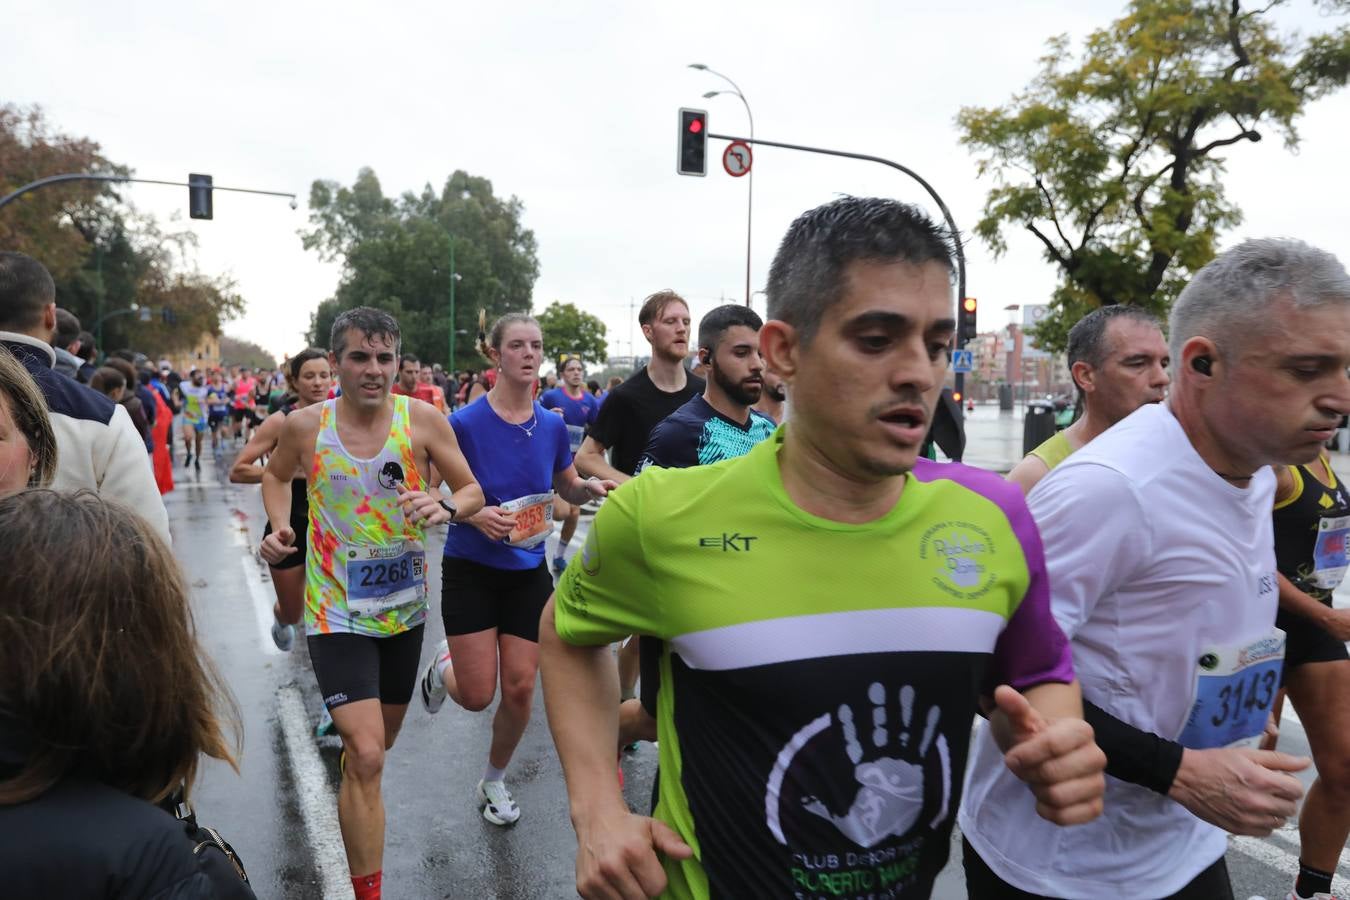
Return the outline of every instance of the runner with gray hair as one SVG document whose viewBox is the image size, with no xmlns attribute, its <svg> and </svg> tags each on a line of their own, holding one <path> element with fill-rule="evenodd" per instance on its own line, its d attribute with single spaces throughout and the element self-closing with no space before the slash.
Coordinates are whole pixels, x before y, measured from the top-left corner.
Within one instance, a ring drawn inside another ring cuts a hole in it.
<svg viewBox="0 0 1350 900">
<path fill-rule="evenodd" d="M 1246 241 L 1204 267 L 1182 293 L 1172 313 L 1172 358 L 1178 362 L 1167 403 L 1143 406 L 1054 469 L 1027 498 L 1044 543 L 1054 616 L 1072 643 L 1074 664 L 1082 681 L 1085 715 L 1109 761 L 1105 812 L 1100 819 L 1068 832 L 1044 828 L 1017 784 L 1000 771 L 1001 752 L 984 736 L 977 739 L 961 819 L 969 897 L 1002 899 L 1097 896 L 1222 900 L 1234 896 L 1224 861 L 1227 833 L 1265 837 L 1295 813 L 1303 790 L 1295 775 L 1309 760 L 1257 748 L 1267 732 L 1286 649 L 1285 633 L 1274 627 L 1279 596 L 1271 512 L 1276 486 L 1271 464 L 1306 464 L 1316 459 L 1350 404 L 1350 280 L 1334 257 L 1294 240 Z M 1318 710 L 1346 730 L 1344 687 L 1337 700 L 1322 694 Z M 1344 759 L 1318 756 L 1319 771 L 1344 772 Z"/>
<path fill-rule="evenodd" d="M 1336 256 L 1295 239 L 1270 238 L 1246 240 L 1214 260 L 1197 273 L 1178 298 L 1168 319 L 1172 356 L 1179 359 L 1182 346 L 1197 335 L 1205 335 L 1217 348 L 1216 360 L 1231 361 L 1257 339 L 1260 344 L 1275 330 L 1285 330 L 1287 323 L 1274 313 L 1286 308 L 1300 311 L 1331 307 L 1350 308 L 1350 276 Z"/>
</svg>

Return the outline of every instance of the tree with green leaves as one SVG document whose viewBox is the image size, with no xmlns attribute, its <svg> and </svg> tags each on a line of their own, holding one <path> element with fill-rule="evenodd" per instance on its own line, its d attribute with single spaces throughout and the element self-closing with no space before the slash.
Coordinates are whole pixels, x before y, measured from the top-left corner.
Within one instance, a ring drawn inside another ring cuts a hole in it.
<svg viewBox="0 0 1350 900">
<path fill-rule="evenodd" d="M 598 318 L 577 308 L 574 304 L 555 301 L 536 317 L 542 330 L 546 362 L 545 367 L 561 368 L 560 360 L 567 356 L 576 355 L 592 370 L 606 362 L 608 354 L 605 324 Z"/>
<path fill-rule="evenodd" d="M 1213 258 L 1221 231 L 1241 221 L 1241 211 L 1226 195 L 1222 179 L 1225 151 L 1275 131 L 1292 151 L 1299 143 L 1295 122 L 1308 104 L 1345 85 L 1350 69 L 1350 29 L 1345 26 L 1304 37 L 1279 31 L 1270 14 L 1289 0 L 1271 0 L 1248 10 L 1237 0 L 1131 0 L 1123 17 L 1087 37 L 1081 56 L 1075 59 L 1066 36 L 1053 38 L 1031 85 L 1002 108 L 964 108 L 957 117 L 963 141 L 978 157 L 978 172 L 996 179 L 975 232 L 999 255 L 1007 251 L 1005 228 L 1024 228 L 1040 242 L 1045 258 L 1057 268 L 1061 279 L 1036 336 L 1041 347 L 1063 349 L 1069 327 L 1088 311 L 1104 304 L 1137 304 L 1164 317 L 1189 275 Z M 1350 12 L 1348 0 L 1321 0 L 1327 14 Z"/>
<path fill-rule="evenodd" d="M 25 253 L 45 264 L 56 284 L 58 305 L 76 314 L 85 329 L 96 333 L 100 319 L 104 322 L 101 351 L 131 348 L 155 357 L 193 347 L 204 333 L 219 334 L 222 323 L 243 313 L 245 304 L 230 279 L 206 276 L 190 266 L 195 237 L 189 232 L 165 232 L 151 216 L 140 214 L 121 198 L 117 184 L 78 181 L 51 185 L 24 195 L 0 210 L 0 247 Z M 40 108 L 0 105 L 0 195 L 46 176 L 73 173 L 131 175 L 132 171 L 105 158 L 94 140 L 59 133 L 47 121 Z M 133 306 L 150 311 L 147 319 L 131 313 Z"/>
<path fill-rule="evenodd" d="M 314 181 L 310 197 L 310 228 L 302 233 L 304 247 L 343 264 L 342 276 L 334 296 L 323 301 L 311 318 L 310 339 L 316 346 L 326 346 L 332 323 L 341 311 L 367 305 L 388 310 L 400 320 L 405 349 L 421 359 L 449 364 L 451 278 L 455 275 L 455 366 L 482 365 L 474 349 L 479 311 L 486 310 L 489 320 L 505 311 L 530 309 L 533 286 L 539 272 L 534 235 L 522 225 L 523 204 L 516 198 L 497 198 L 489 180 L 456 170 L 438 193 L 429 184 L 419 193 L 406 192 L 397 198 L 386 197 L 374 171 L 364 167 L 349 188 L 332 181 Z"/>
</svg>

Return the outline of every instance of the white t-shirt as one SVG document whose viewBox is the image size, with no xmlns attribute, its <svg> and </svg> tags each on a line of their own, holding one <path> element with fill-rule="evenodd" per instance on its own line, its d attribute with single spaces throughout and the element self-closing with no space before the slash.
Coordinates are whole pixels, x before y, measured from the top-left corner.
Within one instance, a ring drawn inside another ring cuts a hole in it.
<svg viewBox="0 0 1350 900">
<path fill-rule="evenodd" d="M 1084 697 L 1126 723 L 1193 747 L 1225 745 L 1231 734 L 1213 732 L 1207 745 L 1194 731 L 1230 712 L 1214 705 L 1192 716 L 1198 693 L 1214 698 L 1212 687 L 1198 688 L 1198 678 L 1220 658 L 1238 658 L 1244 649 L 1269 650 L 1277 604 L 1271 512 L 1276 481 L 1268 468 L 1260 471 L 1244 491 L 1221 478 L 1201 459 L 1166 405 L 1144 406 L 1058 466 L 1029 494 L 1028 503 L 1043 537 L 1054 615 L 1069 640 Z M 1104 814 L 1090 824 L 1061 829 L 1037 815 L 1032 794 L 1008 771 L 987 727 L 981 729 L 973 750 L 958 824 L 970 843 L 1000 878 L 1025 891 L 1063 898 L 1157 898 L 1177 892 L 1226 853 L 1226 836 L 1174 801 L 1147 788 L 1108 777 Z M 1256 704 L 1242 715 L 1254 723 L 1268 676 L 1256 679 Z M 1277 683 L 1279 656 L 1267 660 Z"/>
</svg>

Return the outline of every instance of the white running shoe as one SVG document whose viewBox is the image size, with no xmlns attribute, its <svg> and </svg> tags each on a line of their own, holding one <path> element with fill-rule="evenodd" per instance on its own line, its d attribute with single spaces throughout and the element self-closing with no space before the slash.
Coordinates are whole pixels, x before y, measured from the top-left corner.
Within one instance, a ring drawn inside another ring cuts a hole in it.
<svg viewBox="0 0 1350 900">
<path fill-rule="evenodd" d="M 283 652 L 288 652 L 293 648 L 295 634 L 293 625 L 284 625 L 274 619 L 271 629 L 271 636 L 277 648 Z"/>
<path fill-rule="evenodd" d="M 490 823 L 501 826 L 508 826 L 513 824 L 519 819 L 520 811 L 503 781 L 486 781 L 480 780 L 476 788 L 476 796 L 484 818 Z"/>
<path fill-rule="evenodd" d="M 439 711 L 447 696 L 447 692 L 443 680 L 438 671 L 438 666 L 441 661 L 449 659 L 448 641 L 443 640 L 439 645 L 421 680 L 421 698 L 424 709 L 430 714 L 434 714 Z"/>
</svg>

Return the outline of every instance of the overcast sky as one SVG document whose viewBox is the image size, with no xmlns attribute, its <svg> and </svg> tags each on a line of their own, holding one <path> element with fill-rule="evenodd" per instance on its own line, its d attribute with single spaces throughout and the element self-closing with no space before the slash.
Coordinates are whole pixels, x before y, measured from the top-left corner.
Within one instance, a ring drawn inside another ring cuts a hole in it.
<svg viewBox="0 0 1350 900">
<path fill-rule="evenodd" d="M 700 61 L 736 79 L 754 110 L 757 137 L 889 156 L 924 175 L 944 197 L 961 229 L 973 227 L 990 184 L 976 178 L 974 159 L 959 144 L 953 117 L 963 105 L 1000 105 L 1032 78 L 1047 37 L 1064 31 L 1078 38 L 1120 14 L 1118 2 L 919 2 L 633 3 L 316 3 L 12 0 L 0 43 L 5 101 L 42 105 L 55 128 L 100 141 L 105 154 L 148 178 L 184 179 L 189 172 L 212 173 L 217 184 L 296 192 L 302 204 L 293 212 L 283 199 L 216 193 L 214 221 L 186 223 L 186 188 L 133 186 L 127 196 L 166 222 L 175 215 L 199 235 L 201 269 L 237 279 L 249 311 L 224 329 L 281 355 L 299 350 L 311 311 L 333 290 L 340 271 L 300 247 L 309 187 L 317 177 L 350 183 L 362 165 L 374 168 L 388 195 L 441 183 L 457 167 L 492 180 L 497 194 L 519 196 L 538 243 L 541 272 L 532 300 L 536 312 L 555 299 L 575 303 L 606 321 L 612 354 L 629 352 L 632 302 L 667 286 L 690 298 L 695 320 L 719 301 L 744 299 L 746 182 L 723 174 L 715 141 L 706 179 L 675 175 L 676 108 L 706 107 L 713 132 L 743 133 L 746 113 L 735 97 L 701 98 L 724 84 L 685 65 Z M 1228 192 L 1247 219 L 1224 239 L 1293 234 L 1350 259 L 1345 160 L 1350 128 L 1350 92 L 1314 104 L 1299 125 L 1304 145 L 1295 157 L 1276 138 L 1232 149 Z M 764 148 L 756 155 L 752 282 L 761 289 L 776 244 L 795 215 L 841 194 L 890 196 L 929 205 L 920 187 L 879 165 Z M 969 294 L 981 298 L 981 329 L 1004 324 L 1006 304 L 1044 302 L 1056 278 L 1032 239 L 1017 232 L 998 261 L 977 241 L 968 246 Z M 1307 0 L 1297 0 L 1284 20 L 1307 29 L 1327 26 Z"/>
</svg>

